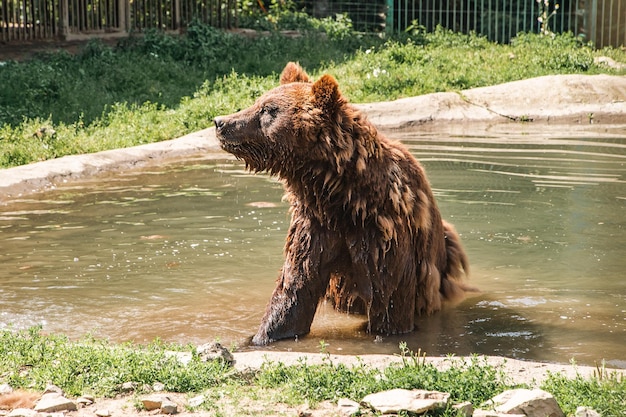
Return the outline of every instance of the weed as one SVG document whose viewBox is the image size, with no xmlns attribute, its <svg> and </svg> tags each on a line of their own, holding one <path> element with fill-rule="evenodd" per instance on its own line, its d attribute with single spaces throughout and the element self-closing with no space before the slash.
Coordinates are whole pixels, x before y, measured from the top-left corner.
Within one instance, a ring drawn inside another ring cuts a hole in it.
<svg viewBox="0 0 626 417">
<path fill-rule="evenodd" d="M 536 0 L 538 6 L 539 12 L 539 16 L 537 19 L 540 24 L 540 34 L 545 36 L 550 35 L 554 35 L 550 28 L 550 20 L 556 15 L 559 8 L 559 4 L 557 2 L 550 10 L 550 0 Z"/>
</svg>

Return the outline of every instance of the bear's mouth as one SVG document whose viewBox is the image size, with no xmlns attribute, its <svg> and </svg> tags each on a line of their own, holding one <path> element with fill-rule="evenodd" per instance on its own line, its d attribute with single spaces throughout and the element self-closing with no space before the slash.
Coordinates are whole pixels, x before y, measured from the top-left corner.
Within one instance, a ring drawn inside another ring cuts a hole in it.
<svg viewBox="0 0 626 417">
<path fill-rule="evenodd" d="M 231 152 L 236 151 L 242 148 L 242 142 L 238 140 L 234 140 L 219 133 L 216 136 L 219 142 L 221 147 L 226 151 Z"/>
<path fill-rule="evenodd" d="M 240 140 L 235 140 L 221 135 L 217 135 L 221 148 L 230 153 L 239 159 L 243 159 L 247 164 L 251 164 L 255 166 L 263 166 L 260 162 L 264 160 L 261 149 L 257 149 L 257 147 L 253 146 L 248 142 Z"/>
</svg>

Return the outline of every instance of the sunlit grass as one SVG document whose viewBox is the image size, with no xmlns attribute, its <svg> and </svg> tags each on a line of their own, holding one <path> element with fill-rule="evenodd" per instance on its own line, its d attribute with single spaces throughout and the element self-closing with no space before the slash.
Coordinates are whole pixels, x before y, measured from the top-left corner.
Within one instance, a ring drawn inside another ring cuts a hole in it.
<svg viewBox="0 0 626 417">
<path fill-rule="evenodd" d="M 171 139 L 210 126 L 215 116 L 234 112 L 251 104 L 255 98 L 277 84 L 280 71 L 288 61 L 299 61 L 314 77 L 328 71 L 339 80 L 342 91 L 353 102 L 383 101 L 441 91 L 457 91 L 549 74 L 575 73 L 588 74 L 621 72 L 593 64 L 594 56 L 606 55 L 626 64 L 626 53 L 612 49 L 597 51 L 580 43 L 570 34 L 549 37 L 521 34 L 509 45 L 500 45 L 479 36 L 459 34 L 440 29 L 432 33 L 417 31 L 386 38 L 347 31 L 341 22 L 334 22 L 343 28 L 336 38 L 310 31 L 299 37 L 286 37 L 276 33 L 255 38 L 246 38 L 202 26 L 191 26 L 186 36 L 172 36 L 152 31 L 141 38 L 124 39 L 115 49 L 94 40 L 77 56 L 62 52 L 44 55 L 27 62 L 10 62 L 0 67 L 0 167 L 10 167 L 72 154 L 87 153 Z"/>
<path fill-rule="evenodd" d="M 418 353 L 411 352 L 401 343 L 399 351 L 400 361 L 381 369 L 359 363 L 351 366 L 333 362 L 330 355 L 320 364 L 308 364 L 304 358 L 297 365 L 285 365 L 279 362 L 267 362 L 258 370 L 238 372 L 222 361 L 202 362 L 193 347 L 155 341 L 147 345 L 117 344 L 89 337 L 73 341 L 62 335 L 44 335 L 39 327 L 21 331 L 0 330 L 0 381 L 13 387 L 41 392 L 49 382 L 57 385 L 72 397 L 87 394 L 105 397 L 114 397 L 123 392 L 122 384 L 132 382 L 139 393 L 158 382 L 164 384 L 166 391 L 203 395 L 205 400 L 196 408 L 213 411 L 218 415 L 247 415 L 251 402 L 256 405 L 252 412 L 258 415 L 270 415 L 278 403 L 293 407 L 304 404 L 314 407 L 324 401 L 336 402 L 343 397 L 359 402 L 366 394 L 395 388 L 436 390 L 450 393 L 452 403 L 470 401 L 477 406 L 505 390 L 518 387 L 514 375 L 507 375 L 502 367 L 489 365 L 484 358 L 474 357 L 464 360 L 448 357 L 445 370 L 440 370 Z M 598 376 L 591 378 L 578 377 L 571 379 L 552 373 L 540 387 L 552 393 L 567 414 L 573 414 L 577 406 L 583 405 L 594 408 L 604 416 L 625 416 L 623 405 L 626 398 L 626 380 L 599 368 Z M 191 359 L 184 364 L 171 352 L 184 352 Z M 455 416 L 456 412 L 451 408 L 438 415 Z"/>
<path fill-rule="evenodd" d="M 185 392 L 198 391 L 221 382 L 227 378 L 229 367 L 223 362 L 203 362 L 193 355 L 191 361 L 186 365 L 167 352 L 176 351 L 187 351 L 191 353 L 195 351 L 192 347 L 166 344 L 157 340 L 146 346 L 127 344 L 113 344 L 106 341 L 87 337 L 78 341 L 71 341 L 63 335 L 44 335 L 38 326 L 25 331 L 0 331 L 0 380 L 14 388 L 22 388 L 41 392 L 47 385 L 52 383 L 63 389 L 68 395 L 77 396 L 83 394 L 111 397 L 120 392 L 122 383 L 132 382 L 141 388 L 144 384 L 151 385 L 157 381 L 165 385 L 165 389 L 174 392 Z"/>
</svg>

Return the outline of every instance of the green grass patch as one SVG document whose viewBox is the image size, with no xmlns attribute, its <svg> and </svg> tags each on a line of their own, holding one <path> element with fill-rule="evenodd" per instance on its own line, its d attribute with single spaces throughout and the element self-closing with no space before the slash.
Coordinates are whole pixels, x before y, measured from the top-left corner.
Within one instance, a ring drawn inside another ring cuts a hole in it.
<svg viewBox="0 0 626 417">
<path fill-rule="evenodd" d="M 0 333 L 0 381 L 7 383 L 14 388 L 22 388 L 41 392 L 50 383 L 57 385 L 69 395 L 76 396 L 83 394 L 111 397 L 120 392 L 122 383 L 133 382 L 139 387 L 160 382 L 164 384 L 166 390 L 177 392 L 187 392 L 198 391 L 218 384 L 227 378 L 230 368 L 222 362 L 201 362 L 194 354 L 190 363 L 185 365 L 168 352 L 181 351 L 196 352 L 192 347 L 167 344 L 157 340 L 146 346 L 140 346 L 128 344 L 111 344 L 106 341 L 87 337 L 78 341 L 71 341 L 63 335 L 44 335 L 38 326 L 25 331 L 14 332 L 5 330 Z"/>
<path fill-rule="evenodd" d="M 410 351 L 401 343 L 399 355 L 402 360 L 381 370 L 361 363 L 350 366 L 332 361 L 330 355 L 320 364 L 308 364 L 304 359 L 296 365 L 290 366 L 276 362 L 267 362 L 257 371 L 239 373 L 223 362 L 202 362 L 196 354 L 194 347 L 167 343 L 157 340 L 147 345 L 117 344 L 89 337 L 73 341 L 62 335 L 44 335 L 39 327 L 20 331 L 0 330 L 0 383 L 7 383 L 14 388 L 42 391 L 49 382 L 58 386 L 71 396 L 90 394 L 100 397 L 113 397 L 119 394 L 123 383 L 134 382 L 140 393 L 143 386 L 151 386 L 157 382 L 163 383 L 167 391 L 203 395 L 205 400 L 197 409 L 210 410 L 217 415 L 270 415 L 279 403 L 292 408 L 306 403 L 313 407 L 324 401 L 336 402 L 340 397 L 360 401 L 366 394 L 396 388 L 437 390 L 451 393 L 452 402 L 471 401 L 475 406 L 508 389 L 519 387 L 511 376 L 506 375 L 502 367 L 494 367 L 478 356 L 463 360 L 452 357 L 447 358 L 447 366 L 441 370 L 425 360 L 424 356 Z M 559 374 L 552 374 L 540 387 L 554 395 L 566 414 L 573 415 L 576 407 L 583 405 L 593 408 L 605 416 L 623 417 L 626 394 L 626 380 L 603 370 L 594 378 L 566 378 Z M 185 352 L 192 359 L 184 365 L 172 352 Z M 449 408 L 438 415 L 451 417 L 457 414 Z"/>
<path fill-rule="evenodd" d="M 607 370 L 603 367 L 599 367 L 594 378 L 585 378 L 580 375 L 573 379 L 566 378 L 559 374 L 550 374 L 548 379 L 540 387 L 553 394 L 566 415 L 574 415 L 577 407 L 582 406 L 592 408 L 603 416 L 622 417 L 626 416 L 626 378 L 613 372 Z"/>
<path fill-rule="evenodd" d="M 25 62 L 7 62 L 0 66 L 0 167 L 10 167 L 72 154 L 86 153 L 170 139 L 210 126 L 215 116 L 230 113 L 250 105 L 260 94 L 277 85 L 279 73 L 288 61 L 299 61 L 314 77 L 329 71 L 339 80 L 343 92 L 354 102 L 374 102 L 443 91 L 456 91 L 544 75 L 570 73 L 591 74 L 604 73 L 615 74 L 626 73 L 594 64 L 594 57 L 604 55 L 626 64 L 626 53 L 609 48 L 598 51 L 581 43 L 570 34 L 547 36 L 520 34 L 508 45 L 497 44 L 475 34 L 466 35 L 440 29 L 428 34 L 417 26 L 410 32 L 385 37 L 354 32 L 345 16 L 324 20 L 306 19 L 300 14 L 275 12 L 256 26 L 269 25 L 270 32 L 254 37 L 241 36 L 193 23 L 185 35 L 176 36 L 154 31 L 121 40 L 114 48 L 95 40 L 89 42 L 80 53 L 73 55 L 63 52 L 44 54 Z M 300 36 L 286 36 L 277 31 L 291 25 L 301 30 Z"/>
</svg>

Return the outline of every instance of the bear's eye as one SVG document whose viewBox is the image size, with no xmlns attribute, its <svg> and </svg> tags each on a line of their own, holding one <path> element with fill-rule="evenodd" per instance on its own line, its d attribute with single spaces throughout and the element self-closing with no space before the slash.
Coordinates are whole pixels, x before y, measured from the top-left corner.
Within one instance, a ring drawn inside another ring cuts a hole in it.
<svg viewBox="0 0 626 417">
<path fill-rule="evenodd" d="M 268 115 L 273 116 L 271 117 L 275 116 L 278 110 L 278 107 L 273 105 L 266 105 L 262 107 L 262 113 Z"/>
</svg>

